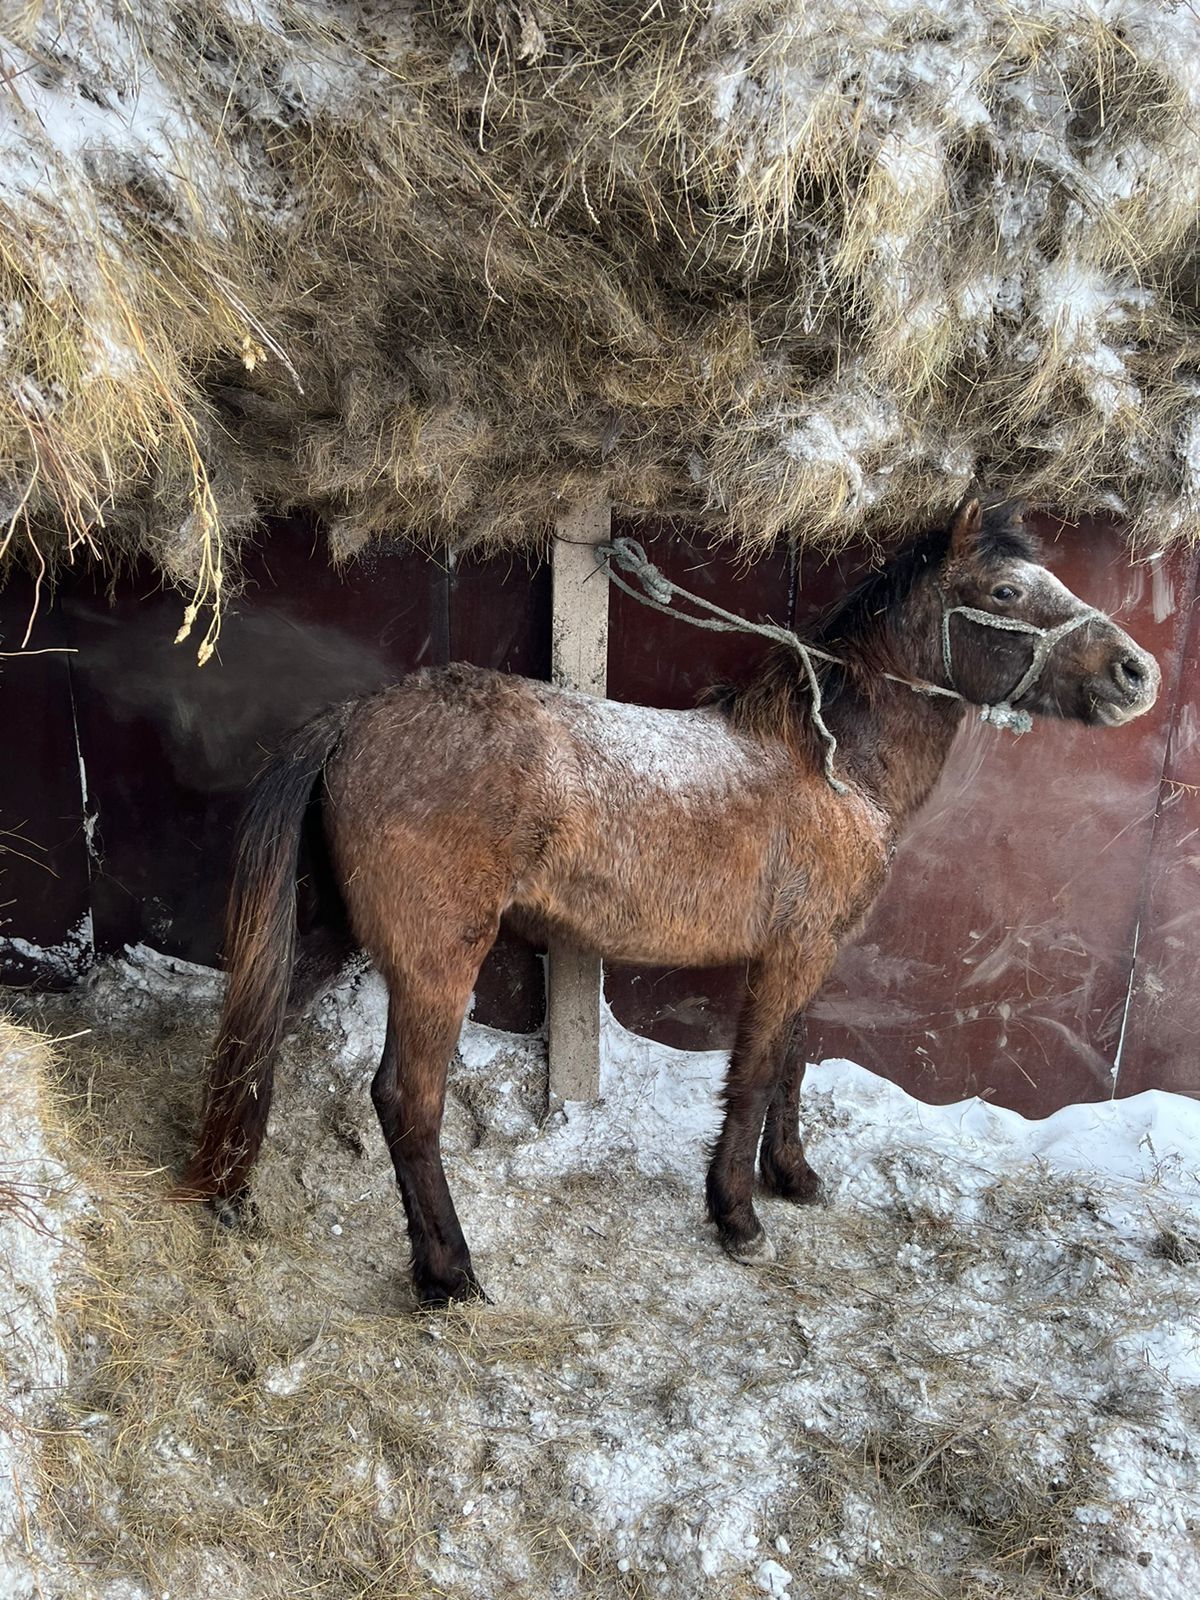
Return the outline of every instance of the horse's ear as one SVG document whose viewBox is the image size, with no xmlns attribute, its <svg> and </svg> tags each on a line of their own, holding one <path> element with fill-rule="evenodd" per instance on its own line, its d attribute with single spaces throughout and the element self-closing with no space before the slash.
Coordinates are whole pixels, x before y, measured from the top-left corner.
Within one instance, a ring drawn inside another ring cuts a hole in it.
<svg viewBox="0 0 1200 1600">
<path fill-rule="evenodd" d="M 955 513 L 952 525 L 948 555 L 951 562 L 967 559 L 978 551 L 983 529 L 983 513 L 980 500 L 973 496 L 966 499 Z"/>
</svg>

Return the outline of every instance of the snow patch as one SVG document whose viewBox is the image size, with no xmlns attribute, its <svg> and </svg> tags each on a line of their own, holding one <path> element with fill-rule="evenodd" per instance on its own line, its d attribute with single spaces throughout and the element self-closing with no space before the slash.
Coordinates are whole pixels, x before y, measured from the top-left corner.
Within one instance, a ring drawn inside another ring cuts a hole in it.
<svg viewBox="0 0 1200 1600">
<path fill-rule="evenodd" d="M 82 1201 L 68 1172 L 48 1151 L 37 1054 L 0 1022 L 0 1302 L 0 1594 L 7 1600 L 30 1600 L 44 1594 L 39 1579 L 55 1559 L 40 1522 L 33 1456 L 46 1402 L 67 1380 L 66 1356 L 58 1338 L 57 1287 L 65 1268 L 68 1225 Z"/>
<path fill-rule="evenodd" d="M 72 927 L 62 940 L 53 945 L 42 946 L 17 936 L 0 935 L 0 959 L 15 957 L 29 963 L 41 972 L 63 982 L 73 982 L 89 967 L 94 957 L 94 941 L 92 915 L 89 911 Z"/>
<path fill-rule="evenodd" d="M 577 739 L 582 772 L 585 782 L 593 771 L 617 768 L 625 783 L 636 785 L 635 793 L 651 786 L 682 800 L 691 795 L 706 803 L 727 789 L 735 789 L 750 774 L 761 769 L 762 751 L 733 734 L 726 720 L 709 710 L 672 711 L 566 692 L 559 703 Z M 610 778 L 605 776 L 601 783 L 607 793 Z"/>
</svg>

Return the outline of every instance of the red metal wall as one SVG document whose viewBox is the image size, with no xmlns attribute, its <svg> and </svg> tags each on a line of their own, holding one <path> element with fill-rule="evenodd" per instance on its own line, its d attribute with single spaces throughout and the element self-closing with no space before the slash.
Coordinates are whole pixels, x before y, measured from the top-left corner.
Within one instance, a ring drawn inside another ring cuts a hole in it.
<svg viewBox="0 0 1200 1600">
<path fill-rule="evenodd" d="M 1048 523 L 1052 566 L 1085 598 L 1117 614 L 1163 664 L 1165 689 L 1154 713 L 1126 731 L 1089 730 L 1045 724 L 1021 741 L 974 725 L 962 735 L 942 782 L 901 848 L 887 895 L 811 1009 L 813 1053 L 849 1055 L 932 1100 L 979 1093 L 1036 1115 L 1068 1102 L 1160 1085 L 1200 1094 L 1199 1011 L 1190 965 L 1200 912 L 1200 646 L 1196 557 L 1131 565 L 1115 531 L 1097 525 L 1073 534 Z M 239 795 L 267 747 L 321 704 L 369 689 L 418 664 L 459 658 L 542 677 L 549 671 L 549 574 L 519 558 L 437 563 L 402 545 L 376 549 L 338 575 L 318 557 L 313 528 L 296 521 L 272 525 L 222 633 L 220 659 L 199 672 L 188 649 L 171 646 L 181 604 L 146 571 L 121 579 L 111 596 L 82 580 L 67 584 L 39 620 L 35 645 L 71 644 L 79 654 L 9 661 L 0 675 L 0 713 L 11 758 L 0 780 L 0 932 L 54 945 L 90 907 L 100 953 L 140 940 L 192 960 L 214 959 Z M 857 578 L 864 554 L 799 563 L 784 549 L 749 565 L 676 529 L 632 526 L 670 576 L 744 614 L 800 624 Z M 612 592 L 610 693 L 664 707 L 689 705 L 714 678 L 745 676 L 761 652 L 753 639 L 696 632 Z M 607 992 L 620 1019 L 665 1041 L 693 1048 L 727 1042 L 741 974 L 615 969 Z M 531 1028 L 541 1019 L 541 967 L 535 952 L 507 938 L 482 975 L 475 1014 L 502 1027 Z M 0 593 L 0 631 L 10 641 L 23 630 L 30 592 L 17 581 Z M 9 982 L 57 977 L 12 949 L 3 960 Z M 80 791 L 81 760 L 95 822 L 88 850 Z"/>
<path fill-rule="evenodd" d="M 0 853 L 0 931 L 43 946 L 57 943 L 90 906 L 96 952 L 107 955 L 139 941 L 190 961 L 214 962 L 219 946 L 233 832 L 245 785 L 282 734 L 331 702 L 369 691 L 420 665 L 457 659 L 544 678 L 549 672 L 550 588 L 548 571 L 519 558 L 438 562 L 405 545 L 377 546 L 339 574 L 321 558 L 313 528 L 300 520 L 274 523 L 248 562 L 248 590 L 228 612 L 217 657 L 199 671 L 191 647 L 173 647 L 182 602 L 145 569 L 123 577 L 109 590 L 86 580 L 63 583 L 54 606 L 39 619 L 33 644 L 66 644 L 78 653 L 11 661 L 0 675 L 0 721 L 7 746 L 22 752 L 0 775 L 0 829 L 22 825 L 22 858 Z M 480 978 L 477 1008 L 498 1026 L 529 1030 L 540 1025 L 544 1004 L 541 960 L 523 942 L 505 935 Z M 0 593 L 0 637 L 20 639 L 28 615 L 30 588 L 17 580 Z M 59 970 L 0 950 L 0 977 L 9 982 L 57 981 Z M 81 818 L 81 763 L 95 820 L 91 861 Z"/>
</svg>

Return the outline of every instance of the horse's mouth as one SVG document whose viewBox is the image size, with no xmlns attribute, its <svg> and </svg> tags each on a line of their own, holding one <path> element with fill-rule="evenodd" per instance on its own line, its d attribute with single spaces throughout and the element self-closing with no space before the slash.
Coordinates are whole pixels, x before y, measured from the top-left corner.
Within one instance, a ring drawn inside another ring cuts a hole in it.
<svg viewBox="0 0 1200 1600">
<path fill-rule="evenodd" d="M 1096 725 L 1111 727 L 1120 727 L 1136 719 L 1150 709 L 1154 702 L 1152 698 L 1140 697 L 1134 701 L 1114 699 L 1092 695 L 1092 722 Z"/>
</svg>

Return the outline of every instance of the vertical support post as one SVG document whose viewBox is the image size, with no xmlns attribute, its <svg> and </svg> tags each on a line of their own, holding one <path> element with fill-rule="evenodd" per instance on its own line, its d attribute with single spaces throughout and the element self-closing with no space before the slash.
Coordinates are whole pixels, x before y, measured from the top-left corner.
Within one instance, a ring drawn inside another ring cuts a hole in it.
<svg viewBox="0 0 1200 1600">
<path fill-rule="evenodd" d="M 607 689 L 608 582 L 596 565 L 594 546 L 610 536 L 611 516 L 607 500 L 569 506 L 558 518 L 552 558 L 552 677 L 558 685 L 602 696 Z M 547 982 L 547 1022 L 550 1094 L 552 1102 L 597 1099 L 600 1085 L 600 1027 L 602 968 L 599 958 L 556 944 L 549 951 Z"/>
</svg>

